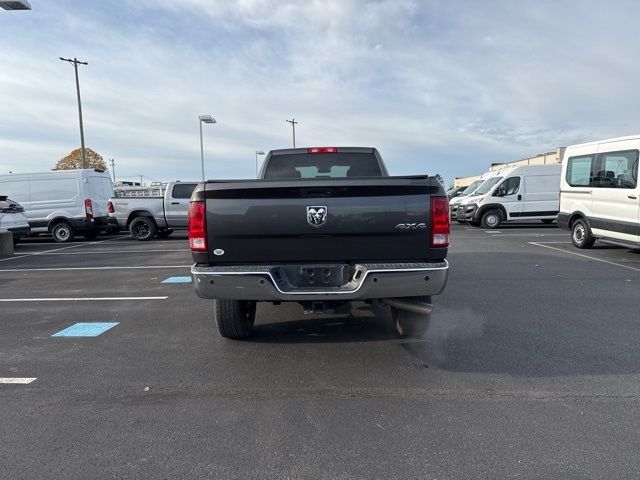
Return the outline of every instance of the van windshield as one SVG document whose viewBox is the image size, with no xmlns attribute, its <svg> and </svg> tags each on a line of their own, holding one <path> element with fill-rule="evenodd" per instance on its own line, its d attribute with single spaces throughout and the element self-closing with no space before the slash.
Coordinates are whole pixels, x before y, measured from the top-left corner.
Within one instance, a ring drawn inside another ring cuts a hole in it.
<svg viewBox="0 0 640 480">
<path fill-rule="evenodd" d="M 476 195 L 484 195 L 490 191 L 492 187 L 502 180 L 504 178 L 502 177 L 492 177 L 494 178 L 487 179 L 475 192 Z"/>
<path fill-rule="evenodd" d="M 484 183 L 484 180 L 477 180 L 468 186 L 465 190 L 461 195 L 462 196 L 468 196 L 474 193 L 478 188 L 478 187 Z"/>
</svg>

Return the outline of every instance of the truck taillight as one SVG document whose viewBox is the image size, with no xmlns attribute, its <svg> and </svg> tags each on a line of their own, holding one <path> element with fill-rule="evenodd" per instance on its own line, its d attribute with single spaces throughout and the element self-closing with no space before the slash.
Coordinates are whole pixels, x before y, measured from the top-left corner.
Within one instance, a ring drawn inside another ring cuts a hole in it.
<svg viewBox="0 0 640 480">
<path fill-rule="evenodd" d="M 335 147 L 310 147 L 312 148 L 308 148 L 307 152 L 308 154 L 321 153 L 337 153 L 337 148 Z"/>
<path fill-rule="evenodd" d="M 450 235 L 450 226 L 449 203 L 447 197 L 431 197 L 431 235 L 432 233 L 431 244 L 432 247 L 446 247 L 449 245 Z"/>
<path fill-rule="evenodd" d="M 87 219 L 92 219 L 93 217 L 92 201 L 89 199 L 85 199 L 84 202 L 85 210 L 85 214 Z"/>
<path fill-rule="evenodd" d="M 188 235 L 190 247 L 192 251 L 207 251 L 206 213 L 205 202 L 201 202 L 190 202 L 188 209 Z"/>
<path fill-rule="evenodd" d="M 115 209 L 113 204 L 110 200 L 107 205 L 108 214 L 109 213 L 115 213 Z"/>
</svg>

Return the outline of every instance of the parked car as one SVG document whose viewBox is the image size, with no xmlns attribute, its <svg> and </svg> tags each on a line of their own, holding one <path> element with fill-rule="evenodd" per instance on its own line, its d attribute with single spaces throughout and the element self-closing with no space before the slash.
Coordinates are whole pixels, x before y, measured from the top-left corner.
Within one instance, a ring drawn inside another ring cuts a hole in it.
<svg viewBox="0 0 640 480">
<path fill-rule="evenodd" d="M 35 173 L 0 175 L 0 191 L 19 203 L 24 207 L 32 233 L 51 233 L 55 242 L 70 242 L 77 233 L 88 239 L 95 239 L 99 232 L 107 229 L 107 202 L 112 193 L 112 182 L 108 172 L 91 169 L 80 169 L 78 170 L 63 170 Z"/>
<path fill-rule="evenodd" d="M 630 136 L 570 146 L 565 151 L 561 180 L 561 195 L 558 222 L 559 227 L 570 231 L 573 244 L 579 248 L 591 248 L 597 239 L 608 240 L 634 247 L 640 246 L 640 188 L 638 184 L 638 170 L 640 143 L 640 136 Z"/>
<path fill-rule="evenodd" d="M 214 300 L 215 317 L 221 336 L 240 339 L 251 334 L 258 302 L 300 302 L 307 313 L 329 312 L 350 301 L 382 301 L 391 307 L 395 327 L 399 335 L 419 337 L 425 333 L 432 308 L 432 296 L 440 294 L 445 287 L 448 273 L 447 253 L 450 230 L 448 201 L 442 184 L 432 176 L 390 177 L 379 153 L 373 148 L 318 147 L 274 150 L 267 154 L 258 180 L 210 181 L 200 184 L 194 192 L 189 208 L 189 241 L 195 263 L 191 271 L 196 293 L 202 298 Z"/>
<path fill-rule="evenodd" d="M 189 200 L 198 182 L 169 182 L 164 192 L 164 196 L 140 197 L 127 196 L 110 198 L 108 202 L 109 217 L 122 229 L 128 229 L 133 237 L 142 241 L 150 240 L 157 236 L 161 238 L 166 238 L 175 230 L 187 230 L 187 224 Z"/>
<path fill-rule="evenodd" d="M 30 229 L 27 217 L 24 212 L 24 208 L 18 203 L 13 201 L 6 196 L 0 196 L 0 233 L 10 232 L 13 236 L 13 242 L 15 246 L 18 243 L 21 237 L 28 235 L 30 233 Z"/>
<path fill-rule="evenodd" d="M 560 174 L 562 166 L 558 164 L 548 164 L 509 167 L 498 171 L 476 190 L 475 194 L 458 205 L 457 221 L 465 221 L 475 226 L 480 225 L 484 228 L 494 229 L 506 222 L 539 220 L 545 223 L 550 223 L 557 219 L 559 208 Z"/>
</svg>

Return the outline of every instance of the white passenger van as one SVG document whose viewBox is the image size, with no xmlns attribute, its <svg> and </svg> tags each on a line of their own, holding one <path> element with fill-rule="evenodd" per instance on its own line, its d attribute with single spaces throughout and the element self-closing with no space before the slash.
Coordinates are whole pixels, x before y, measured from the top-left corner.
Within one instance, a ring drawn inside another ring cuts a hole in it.
<svg viewBox="0 0 640 480">
<path fill-rule="evenodd" d="M 457 219 L 475 226 L 482 225 L 483 228 L 492 229 L 498 228 L 503 222 L 540 220 L 545 223 L 550 223 L 556 220 L 559 208 L 559 199 L 561 164 L 547 164 L 508 167 L 497 171 L 482 184 L 471 197 L 460 203 L 458 208 Z"/>
<path fill-rule="evenodd" d="M 638 185 L 638 170 L 640 143 L 640 135 L 586 143 L 567 147 L 564 157 L 561 185 L 561 197 L 558 224 L 561 228 L 570 230 L 573 243 L 577 248 L 590 248 L 598 238 L 636 247 L 640 246 L 640 189 Z"/>
<path fill-rule="evenodd" d="M 72 240 L 77 233 L 88 239 L 94 239 L 100 231 L 106 229 L 108 224 L 107 201 L 114 194 L 111 178 L 108 172 L 90 169 L 63 170 L 35 173 L 0 175 L 0 192 L 19 203 L 24 207 L 32 233 L 50 232 L 56 242 L 67 242 Z"/>
</svg>

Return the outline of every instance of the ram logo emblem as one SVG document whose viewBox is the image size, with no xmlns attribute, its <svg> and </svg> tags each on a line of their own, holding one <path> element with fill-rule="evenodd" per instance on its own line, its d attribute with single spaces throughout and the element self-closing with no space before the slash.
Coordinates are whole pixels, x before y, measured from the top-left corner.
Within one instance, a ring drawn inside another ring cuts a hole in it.
<svg viewBox="0 0 640 480">
<path fill-rule="evenodd" d="M 307 206 L 307 220 L 309 224 L 315 227 L 319 227 L 325 224 L 327 220 L 327 206 Z"/>
</svg>

